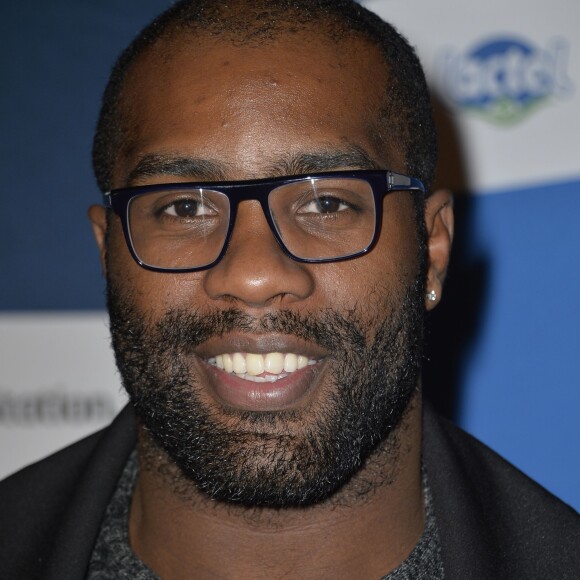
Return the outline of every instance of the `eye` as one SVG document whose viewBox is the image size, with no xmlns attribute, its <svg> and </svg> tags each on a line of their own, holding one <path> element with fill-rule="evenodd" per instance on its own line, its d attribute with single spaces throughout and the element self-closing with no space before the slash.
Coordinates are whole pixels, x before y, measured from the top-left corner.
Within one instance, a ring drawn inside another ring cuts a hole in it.
<svg viewBox="0 0 580 580">
<path fill-rule="evenodd" d="M 307 203 L 301 207 L 298 213 L 334 213 L 347 210 L 351 207 L 348 204 L 339 198 L 331 196 L 321 196 Z"/>
<path fill-rule="evenodd" d="M 189 198 L 177 200 L 167 205 L 163 209 L 163 213 L 170 216 L 188 219 L 196 217 L 212 215 L 214 214 L 210 207 L 203 203 L 203 201 Z"/>
</svg>

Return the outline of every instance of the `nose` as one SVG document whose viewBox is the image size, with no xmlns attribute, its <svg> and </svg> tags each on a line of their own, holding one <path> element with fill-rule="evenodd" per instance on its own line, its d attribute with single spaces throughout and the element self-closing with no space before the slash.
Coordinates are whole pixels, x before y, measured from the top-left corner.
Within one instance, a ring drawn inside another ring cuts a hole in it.
<svg viewBox="0 0 580 580">
<path fill-rule="evenodd" d="M 247 306 L 260 308 L 276 303 L 286 305 L 305 299 L 313 293 L 314 281 L 307 265 L 297 262 L 285 254 L 277 243 L 258 201 L 244 201 L 239 204 L 235 224 L 226 254 L 218 264 L 207 271 L 204 280 L 205 291 L 211 299 L 242 303 Z"/>
</svg>

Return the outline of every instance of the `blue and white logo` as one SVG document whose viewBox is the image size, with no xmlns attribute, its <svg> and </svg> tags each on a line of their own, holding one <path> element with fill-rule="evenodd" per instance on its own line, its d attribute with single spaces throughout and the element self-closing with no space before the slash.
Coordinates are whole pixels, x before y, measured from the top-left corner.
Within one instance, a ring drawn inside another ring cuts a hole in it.
<svg viewBox="0 0 580 580">
<path fill-rule="evenodd" d="M 484 40 L 465 53 L 452 48 L 445 51 L 441 60 L 442 80 L 441 86 L 451 103 L 466 111 L 475 113 L 492 122 L 500 124 L 511 124 L 520 121 L 551 98 L 569 96 L 573 91 L 573 85 L 567 74 L 567 65 L 569 49 L 567 41 L 561 38 L 553 39 L 544 50 L 520 38 L 508 36 Z"/>
</svg>

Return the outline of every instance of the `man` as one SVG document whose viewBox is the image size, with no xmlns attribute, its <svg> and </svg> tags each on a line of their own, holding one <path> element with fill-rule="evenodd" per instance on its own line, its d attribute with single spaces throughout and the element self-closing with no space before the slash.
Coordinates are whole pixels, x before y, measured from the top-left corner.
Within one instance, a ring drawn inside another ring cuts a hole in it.
<svg viewBox="0 0 580 580">
<path fill-rule="evenodd" d="M 130 404 L 110 428 L 16 475 L 2 484 L 0 578 L 511 578 L 576 577 L 579 571 L 579 529 L 576 514 L 484 447 L 433 415 L 421 401 L 420 378 L 424 314 L 440 301 L 453 231 L 451 200 L 447 191 L 430 192 L 436 158 L 429 99 L 420 65 L 406 41 L 374 15 L 349 0 L 189 1 L 177 3 L 138 36 L 117 62 L 106 91 L 94 145 L 94 166 L 105 204 L 89 210 L 107 279 L 113 346 Z"/>
</svg>

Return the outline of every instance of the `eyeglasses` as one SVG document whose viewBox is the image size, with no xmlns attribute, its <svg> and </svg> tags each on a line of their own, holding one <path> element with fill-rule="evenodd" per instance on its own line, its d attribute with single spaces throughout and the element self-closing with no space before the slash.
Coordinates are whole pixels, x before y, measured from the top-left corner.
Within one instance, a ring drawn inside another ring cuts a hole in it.
<svg viewBox="0 0 580 580">
<path fill-rule="evenodd" d="M 267 221 L 282 250 L 295 261 L 310 263 L 338 261 L 359 256 L 368 252 L 376 242 L 381 226 L 383 196 L 394 191 L 426 192 L 421 180 L 386 170 L 354 170 L 243 181 L 183 183 L 140 186 L 113 190 L 103 195 L 103 203 L 121 218 L 126 242 L 135 261 L 146 269 L 163 272 L 190 272 L 211 268 L 225 255 L 235 222 L 238 205 L 241 201 L 256 200 L 260 203 Z"/>
</svg>

